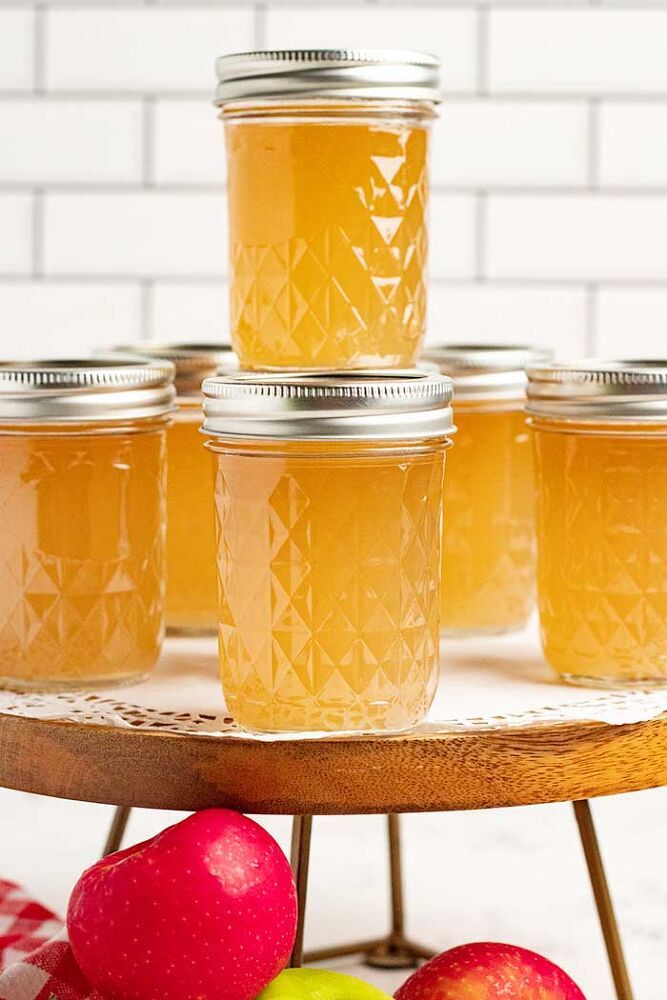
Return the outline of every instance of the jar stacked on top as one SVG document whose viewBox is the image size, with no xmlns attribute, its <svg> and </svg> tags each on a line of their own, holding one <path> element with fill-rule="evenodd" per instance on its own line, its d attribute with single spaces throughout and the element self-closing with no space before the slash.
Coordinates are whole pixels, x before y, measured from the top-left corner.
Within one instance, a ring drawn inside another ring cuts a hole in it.
<svg viewBox="0 0 667 1000">
<path fill-rule="evenodd" d="M 219 82 L 217 97 L 227 141 L 230 268 L 231 272 L 231 339 L 243 367 L 258 369 L 345 369 L 405 367 L 417 362 L 426 324 L 426 282 L 428 173 L 427 160 L 430 129 L 439 97 L 439 59 L 414 52 L 326 51 L 271 51 L 221 57 L 217 64 Z"/>
</svg>

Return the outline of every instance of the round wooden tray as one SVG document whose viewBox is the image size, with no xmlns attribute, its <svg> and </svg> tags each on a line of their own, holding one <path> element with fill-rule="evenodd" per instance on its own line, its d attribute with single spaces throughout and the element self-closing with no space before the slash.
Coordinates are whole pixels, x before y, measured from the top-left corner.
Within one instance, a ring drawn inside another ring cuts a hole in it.
<svg viewBox="0 0 667 1000">
<path fill-rule="evenodd" d="M 462 810 L 576 800 L 667 785 L 667 713 L 647 721 L 613 725 L 591 721 L 546 721 L 538 715 L 513 725 L 513 715 L 464 731 L 425 732 L 391 737 L 261 740 L 236 734 L 211 735 L 136 727 L 132 718 L 123 727 L 0 714 L 0 786 L 59 797 L 119 805 L 188 810 L 221 805 L 252 813 L 343 814 Z M 445 673 L 471 685 L 475 707 L 502 670 L 519 686 L 540 681 L 538 697 L 549 691 L 550 676 L 542 664 L 535 637 L 487 643 L 491 653 L 477 665 L 468 660 L 445 662 Z M 164 710 L 174 690 L 183 691 L 183 659 L 188 669 L 187 681 L 198 710 L 221 704 L 214 645 L 186 648 L 162 668 L 166 681 L 156 689 Z M 446 692 L 445 707 L 458 704 L 456 684 Z M 552 690 L 551 699 L 563 697 L 563 689 Z"/>
<path fill-rule="evenodd" d="M 609 726 L 602 723 L 567 723 L 472 733 L 270 743 L 236 738 L 209 739 L 203 736 L 141 731 L 2 715 L 0 719 L 0 786 L 63 798 L 139 807 L 188 810 L 224 806 L 251 813 L 348 814 L 462 810 L 576 800 L 667 785 L 667 717 L 626 726 Z"/>
</svg>

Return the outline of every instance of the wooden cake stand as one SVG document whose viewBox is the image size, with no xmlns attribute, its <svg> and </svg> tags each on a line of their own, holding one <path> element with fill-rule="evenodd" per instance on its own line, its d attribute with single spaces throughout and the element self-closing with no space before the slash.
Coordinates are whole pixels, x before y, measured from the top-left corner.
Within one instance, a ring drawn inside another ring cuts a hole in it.
<svg viewBox="0 0 667 1000">
<path fill-rule="evenodd" d="M 312 820 L 314 815 L 380 813 L 388 815 L 393 922 L 390 935 L 381 941 L 365 941 L 304 956 L 309 962 L 362 951 L 373 964 L 391 966 L 413 964 L 430 952 L 409 942 L 404 934 L 398 814 L 427 811 L 467 810 L 572 801 L 619 1000 L 633 998 L 589 804 L 591 798 L 667 785 L 667 715 L 636 724 L 610 725 L 598 722 L 556 722 L 459 732 L 415 734 L 398 736 L 264 741 L 237 735 L 210 736 L 0 714 L 0 786 L 67 799 L 113 804 L 118 807 L 105 851 L 119 847 L 131 806 L 190 811 L 211 807 L 227 807 L 251 814 L 293 814 L 292 860 L 299 894 L 299 926 L 292 962 L 301 965 Z"/>
</svg>

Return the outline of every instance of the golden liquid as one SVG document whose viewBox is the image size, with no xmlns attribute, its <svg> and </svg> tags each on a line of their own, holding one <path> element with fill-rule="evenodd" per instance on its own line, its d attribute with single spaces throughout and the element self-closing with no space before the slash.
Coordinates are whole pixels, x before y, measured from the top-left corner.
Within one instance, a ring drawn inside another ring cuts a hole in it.
<svg viewBox="0 0 667 1000">
<path fill-rule="evenodd" d="M 168 474 L 167 479 L 167 579 L 166 622 L 169 629 L 181 631 L 218 631 L 218 606 L 214 506 L 211 479 L 211 461 L 199 429 L 203 420 L 199 401 L 188 404 L 181 403 L 176 418 L 167 431 Z"/>
<path fill-rule="evenodd" d="M 158 658 L 163 630 L 165 432 L 162 425 L 152 421 L 144 431 L 129 425 L 117 429 L 75 427 L 25 430 L 8 427 L 0 428 L 0 683 L 11 686 L 60 687 L 118 683 L 147 674 Z"/>
<path fill-rule="evenodd" d="M 575 427 L 540 420 L 535 422 L 538 487 L 538 592 L 543 645 L 547 660 L 557 672 L 580 683 L 604 684 L 667 683 L 667 436 L 647 436 L 645 428 L 629 428 L 626 433 L 609 434 L 610 428 L 588 424 Z"/>
<path fill-rule="evenodd" d="M 358 444 L 354 450 L 299 443 L 282 452 L 214 446 L 217 460 L 218 565 L 221 583 L 219 638 L 224 692 L 230 712 L 243 727 L 259 731 L 365 731 L 404 730 L 424 719 L 435 692 L 438 671 L 440 531 L 444 446 L 373 451 Z"/>
<path fill-rule="evenodd" d="M 425 222 L 428 128 L 414 117 L 378 115 L 370 120 L 348 118 L 353 112 L 338 109 L 338 117 L 316 118 L 316 111 L 273 121 L 269 118 L 227 121 L 229 223 L 230 227 L 232 343 L 243 367 L 324 368 L 356 368 L 374 366 L 409 366 L 416 361 L 425 327 L 427 234 Z"/>
<path fill-rule="evenodd" d="M 455 446 L 449 459 L 444 502 L 442 628 L 451 633 L 497 633 L 518 629 L 526 623 L 534 602 L 535 568 L 534 545 L 534 482 L 532 449 L 524 411 L 480 410 L 471 405 L 460 404 L 455 407 L 456 437 Z"/>
</svg>

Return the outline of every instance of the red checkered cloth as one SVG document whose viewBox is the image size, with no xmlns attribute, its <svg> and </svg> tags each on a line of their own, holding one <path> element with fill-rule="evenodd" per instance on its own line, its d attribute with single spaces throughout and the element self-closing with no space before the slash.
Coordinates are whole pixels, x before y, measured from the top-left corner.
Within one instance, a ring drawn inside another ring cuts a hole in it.
<svg viewBox="0 0 667 1000">
<path fill-rule="evenodd" d="M 92 989 L 77 966 L 68 943 L 63 922 L 52 912 L 32 899 L 18 886 L 10 882 L 0 880 L 0 1000 L 103 1000 L 100 994 Z"/>
</svg>

